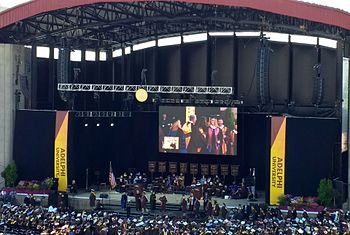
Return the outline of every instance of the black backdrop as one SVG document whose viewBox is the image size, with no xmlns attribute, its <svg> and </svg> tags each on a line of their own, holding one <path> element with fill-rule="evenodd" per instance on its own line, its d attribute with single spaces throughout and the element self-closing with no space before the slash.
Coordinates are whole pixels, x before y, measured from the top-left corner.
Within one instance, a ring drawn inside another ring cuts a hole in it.
<svg viewBox="0 0 350 235">
<path fill-rule="evenodd" d="M 191 155 L 158 153 L 158 112 L 134 112 L 132 118 L 118 118 L 113 120 L 114 126 L 110 126 L 111 120 L 106 118 L 101 120 L 77 118 L 71 113 L 69 120 L 69 138 L 68 162 L 69 182 L 75 178 L 80 187 L 85 188 L 85 176 L 86 168 L 89 168 L 89 180 L 90 184 L 96 183 L 95 171 L 100 171 L 100 182 L 108 182 L 109 161 L 112 162 L 114 172 L 116 177 L 129 169 L 146 172 L 148 167 L 147 163 L 149 160 L 215 164 L 241 164 L 240 172 L 241 176 L 246 176 L 250 167 L 256 167 L 257 185 L 257 190 L 267 189 L 269 173 L 268 168 L 270 137 L 270 118 L 264 114 L 238 114 L 239 131 L 238 138 L 238 156 Z M 337 145 L 339 148 L 340 126 L 338 119 L 294 118 L 287 119 L 286 173 L 286 193 L 297 195 L 315 195 L 319 180 L 325 177 L 332 177 L 336 175 L 334 161 Z M 14 158 L 17 164 L 19 173 L 19 179 L 42 179 L 53 175 L 53 160 L 55 113 L 50 111 L 17 111 L 14 141 Z M 95 126 L 97 122 L 101 123 L 100 127 Z M 90 124 L 85 127 L 85 123 Z"/>
<path fill-rule="evenodd" d="M 147 85 L 207 85 L 233 86 L 234 98 L 243 100 L 246 107 L 251 111 L 255 111 L 259 103 L 257 88 L 258 80 L 255 74 L 257 65 L 257 51 L 259 47 L 259 38 L 254 37 L 242 38 L 209 37 L 206 42 L 198 42 L 166 47 L 156 47 L 134 52 L 123 57 L 114 58 L 108 61 L 100 61 L 70 62 L 70 76 L 69 81 L 73 83 L 73 68 L 80 68 L 81 72 L 76 82 L 82 83 L 123 84 L 141 84 L 141 69 L 147 69 Z M 287 113 L 294 116 L 305 116 L 336 117 L 335 105 L 340 99 L 341 70 L 336 66 L 339 55 L 335 49 L 290 43 L 270 42 L 269 82 L 271 103 L 267 106 L 259 107 L 259 110 L 274 113 Z M 44 59 L 38 58 L 37 66 L 32 69 L 37 71 L 37 90 L 37 108 L 63 110 L 68 109 L 67 104 L 60 99 L 56 87 L 56 79 L 57 61 L 52 59 L 53 68 L 50 74 L 50 59 Z M 124 94 L 100 93 L 100 103 L 93 99 L 93 92 L 77 92 L 74 110 L 122 110 Z M 324 81 L 322 89 L 323 100 L 316 108 L 313 104 L 312 98 L 315 87 L 314 78 L 316 74 L 314 67 L 317 63 L 321 65 L 321 76 Z M 160 94 L 162 98 L 189 98 L 188 96 L 181 94 Z M 197 94 L 196 98 L 209 98 Z M 214 70 L 218 71 L 215 76 L 211 76 Z M 152 93 L 150 101 L 155 97 Z"/>
<path fill-rule="evenodd" d="M 53 176 L 54 160 L 53 156 L 54 152 L 55 119 L 55 111 L 17 111 L 16 114 L 14 136 L 13 154 L 18 170 L 18 176 L 20 180 L 40 180 L 50 176 L 51 177 Z"/>
</svg>

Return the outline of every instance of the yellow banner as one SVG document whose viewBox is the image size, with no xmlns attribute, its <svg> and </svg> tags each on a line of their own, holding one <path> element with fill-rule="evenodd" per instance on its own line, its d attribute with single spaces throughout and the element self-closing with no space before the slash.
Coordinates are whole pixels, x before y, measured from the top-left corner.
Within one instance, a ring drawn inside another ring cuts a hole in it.
<svg viewBox="0 0 350 235">
<path fill-rule="evenodd" d="M 270 161 L 270 205 L 278 205 L 278 196 L 284 195 L 285 187 L 285 156 L 286 134 L 286 117 L 271 117 L 271 138 Z"/>
<path fill-rule="evenodd" d="M 67 154 L 68 127 L 68 111 L 57 111 L 56 114 L 55 142 L 54 161 L 54 177 L 58 179 L 58 191 L 66 192 L 67 190 Z"/>
</svg>

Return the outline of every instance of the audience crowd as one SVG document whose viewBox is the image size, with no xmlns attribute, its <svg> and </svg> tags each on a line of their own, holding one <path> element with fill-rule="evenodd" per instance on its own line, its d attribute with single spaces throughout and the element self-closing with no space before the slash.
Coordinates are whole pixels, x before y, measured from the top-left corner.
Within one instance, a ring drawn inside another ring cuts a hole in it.
<svg viewBox="0 0 350 235">
<path fill-rule="evenodd" d="M 295 209 L 291 208 L 284 215 L 278 208 L 263 208 L 256 205 L 252 206 L 244 206 L 241 208 L 232 208 L 224 217 L 220 216 L 211 216 L 195 220 L 187 216 L 177 217 L 169 217 L 164 214 L 150 218 L 151 217 L 124 218 L 117 213 L 113 212 L 95 211 L 90 212 L 64 211 L 60 211 L 53 207 L 46 208 L 30 205 L 13 205 L 6 203 L 0 209 L 0 232 L 10 234 L 119 234 L 225 234 L 350 234 L 350 213 L 339 210 L 331 213 L 325 209 L 316 216 L 310 217 L 306 212 L 298 216 Z"/>
</svg>

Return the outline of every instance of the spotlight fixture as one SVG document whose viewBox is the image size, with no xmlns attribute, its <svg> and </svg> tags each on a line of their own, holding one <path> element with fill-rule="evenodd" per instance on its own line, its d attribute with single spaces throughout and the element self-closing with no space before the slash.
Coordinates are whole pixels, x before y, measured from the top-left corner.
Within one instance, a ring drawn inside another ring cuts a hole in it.
<svg viewBox="0 0 350 235">
<path fill-rule="evenodd" d="M 114 125 L 113 121 L 111 124 L 110 122 L 110 126 L 113 127 Z"/>
<path fill-rule="evenodd" d="M 88 127 L 88 123 L 85 123 L 84 126 L 87 127 Z"/>
<path fill-rule="evenodd" d="M 99 127 L 100 127 L 100 123 L 97 123 L 96 126 Z"/>
</svg>

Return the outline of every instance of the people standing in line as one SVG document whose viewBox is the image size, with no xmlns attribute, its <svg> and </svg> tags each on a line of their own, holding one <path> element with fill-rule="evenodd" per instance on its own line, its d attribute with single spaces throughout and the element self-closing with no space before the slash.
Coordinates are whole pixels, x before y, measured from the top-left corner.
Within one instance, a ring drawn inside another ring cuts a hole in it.
<svg viewBox="0 0 350 235">
<path fill-rule="evenodd" d="M 189 209 L 189 211 L 193 211 L 194 210 L 194 206 L 195 198 L 193 194 L 194 193 L 190 193 L 190 195 L 188 199 Z"/>
<path fill-rule="evenodd" d="M 203 202 L 203 210 L 205 211 L 207 207 L 209 200 L 209 196 L 208 192 L 206 192 L 204 193 Z"/>
<path fill-rule="evenodd" d="M 194 206 L 194 213 L 195 217 L 197 217 L 198 219 L 200 212 L 200 201 L 196 198 L 195 197 Z"/>
<path fill-rule="evenodd" d="M 128 197 L 126 193 L 127 192 L 124 192 L 121 197 L 121 206 L 122 210 L 126 210 Z"/>
<path fill-rule="evenodd" d="M 136 190 L 135 195 L 135 203 L 136 209 L 137 211 L 141 211 L 142 207 L 141 209 L 141 196 L 142 196 L 139 190 Z"/>
<path fill-rule="evenodd" d="M 218 216 L 220 215 L 220 207 L 217 201 L 215 199 L 214 204 L 214 208 L 213 215 L 217 217 Z"/>
<path fill-rule="evenodd" d="M 166 197 L 164 194 L 164 192 L 161 197 L 160 196 L 159 200 L 161 204 L 161 212 L 163 212 L 164 213 L 166 209 L 167 198 Z"/>
<path fill-rule="evenodd" d="M 77 188 L 76 181 L 74 180 L 72 180 L 72 184 L 71 185 L 70 190 L 72 194 L 77 194 Z"/>
<path fill-rule="evenodd" d="M 187 201 L 185 195 L 185 194 L 182 195 L 181 204 L 181 210 L 184 216 L 186 215 L 187 209 Z"/>
<path fill-rule="evenodd" d="M 206 212 L 207 216 L 212 216 L 213 212 L 213 207 L 212 202 L 213 201 L 209 200 L 206 208 Z"/>
<path fill-rule="evenodd" d="M 90 195 L 89 198 L 89 204 L 91 208 L 94 208 L 96 205 L 96 194 L 94 190 L 95 189 L 91 189 Z"/>
<path fill-rule="evenodd" d="M 143 192 L 141 198 L 140 197 L 141 210 L 143 213 L 146 212 L 146 205 L 148 201 L 147 197 L 146 196 L 145 192 Z"/>
<path fill-rule="evenodd" d="M 220 210 L 220 214 L 223 219 L 226 219 L 228 211 L 225 203 L 224 202 Z"/>
<path fill-rule="evenodd" d="M 150 208 L 152 211 L 156 210 L 156 195 L 154 191 L 153 190 L 150 196 Z"/>
</svg>

